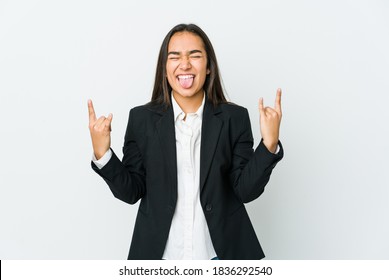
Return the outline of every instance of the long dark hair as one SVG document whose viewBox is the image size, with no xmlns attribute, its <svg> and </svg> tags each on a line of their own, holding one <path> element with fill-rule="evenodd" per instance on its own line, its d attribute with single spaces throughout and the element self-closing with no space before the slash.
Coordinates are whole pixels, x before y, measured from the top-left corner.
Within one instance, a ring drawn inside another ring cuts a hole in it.
<svg viewBox="0 0 389 280">
<path fill-rule="evenodd" d="M 218 104 L 227 102 L 223 90 L 216 57 L 213 47 L 208 37 L 201 28 L 194 24 L 179 24 L 171 29 L 164 39 L 161 46 L 157 63 L 155 79 L 151 102 L 154 103 L 163 104 L 167 107 L 171 105 L 170 98 L 170 94 L 172 89 L 166 77 L 166 67 L 168 52 L 168 47 L 171 37 L 178 32 L 190 32 L 198 36 L 202 39 L 207 55 L 207 68 L 211 71 L 207 76 L 203 87 L 206 92 L 208 100 L 212 102 L 215 106 Z"/>
</svg>

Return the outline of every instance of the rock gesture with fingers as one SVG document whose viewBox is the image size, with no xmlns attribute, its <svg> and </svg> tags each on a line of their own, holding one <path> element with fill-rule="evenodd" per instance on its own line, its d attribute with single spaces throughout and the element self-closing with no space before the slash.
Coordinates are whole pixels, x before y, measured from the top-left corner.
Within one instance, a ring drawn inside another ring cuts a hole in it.
<svg viewBox="0 0 389 280">
<path fill-rule="evenodd" d="M 278 89 L 276 95 L 275 106 L 274 108 L 268 107 L 264 107 L 263 98 L 259 99 L 260 126 L 260 129 L 264 144 L 270 152 L 275 153 L 277 148 L 279 137 L 279 132 L 281 119 L 282 115 L 281 106 L 281 89 Z"/>
<path fill-rule="evenodd" d="M 113 116 L 112 114 L 109 114 L 108 117 L 102 116 L 97 119 L 94 109 L 92 101 L 88 99 L 89 123 L 89 128 L 91 136 L 93 148 L 96 159 L 99 159 L 109 150 L 111 142 L 110 134 L 111 130 L 111 124 Z"/>
</svg>

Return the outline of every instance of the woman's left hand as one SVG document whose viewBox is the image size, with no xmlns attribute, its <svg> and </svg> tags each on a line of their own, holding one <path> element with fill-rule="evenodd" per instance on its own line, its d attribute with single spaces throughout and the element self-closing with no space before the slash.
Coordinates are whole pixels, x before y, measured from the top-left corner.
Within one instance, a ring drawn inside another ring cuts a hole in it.
<svg viewBox="0 0 389 280">
<path fill-rule="evenodd" d="M 270 152 L 275 153 L 277 148 L 279 138 L 279 134 L 280 124 L 282 116 L 281 105 L 281 89 L 279 88 L 276 93 L 275 108 L 268 107 L 264 107 L 263 102 L 263 98 L 259 99 L 260 126 L 260 129 L 264 144 Z"/>
</svg>

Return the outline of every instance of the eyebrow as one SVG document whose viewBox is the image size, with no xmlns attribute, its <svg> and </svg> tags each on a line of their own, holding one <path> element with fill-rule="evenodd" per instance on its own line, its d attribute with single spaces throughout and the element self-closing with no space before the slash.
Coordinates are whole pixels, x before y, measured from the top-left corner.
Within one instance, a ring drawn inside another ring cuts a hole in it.
<svg viewBox="0 0 389 280">
<path fill-rule="evenodd" d="M 182 52 L 172 51 L 170 52 L 168 52 L 168 56 L 171 55 L 180 55 L 181 53 Z M 190 52 L 189 50 L 189 55 L 196 53 L 202 53 L 202 51 L 200 50 L 191 50 Z"/>
</svg>

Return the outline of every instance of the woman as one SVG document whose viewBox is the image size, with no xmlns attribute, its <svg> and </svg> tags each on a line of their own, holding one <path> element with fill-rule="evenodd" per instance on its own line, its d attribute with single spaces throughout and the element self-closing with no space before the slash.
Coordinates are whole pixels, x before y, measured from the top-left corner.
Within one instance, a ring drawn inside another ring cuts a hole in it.
<svg viewBox="0 0 389 280">
<path fill-rule="evenodd" d="M 91 135 L 94 153 L 92 168 L 106 181 L 115 197 L 132 205 L 141 199 L 128 259 L 262 259 L 264 255 L 245 208 L 244 204 L 257 198 L 263 191 L 276 164 L 283 157 L 283 149 L 278 139 L 281 116 L 281 90 L 277 91 L 275 108 L 265 107 L 261 98 L 259 105 L 262 140 L 254 152 L 250 120 L 246 109 L 227 102 L 222 89 L 215 53 L 207 35 L 196 25 L 181 24 L 174 27 L 166 36 L 160 49 L 152 98 L 148 104 L 134 108 L 130 112 L 121 162 L 110 147 L 110 136 L 112 116 L 96 118 L 92 103 L 88 101 Z"/>
</svg>

